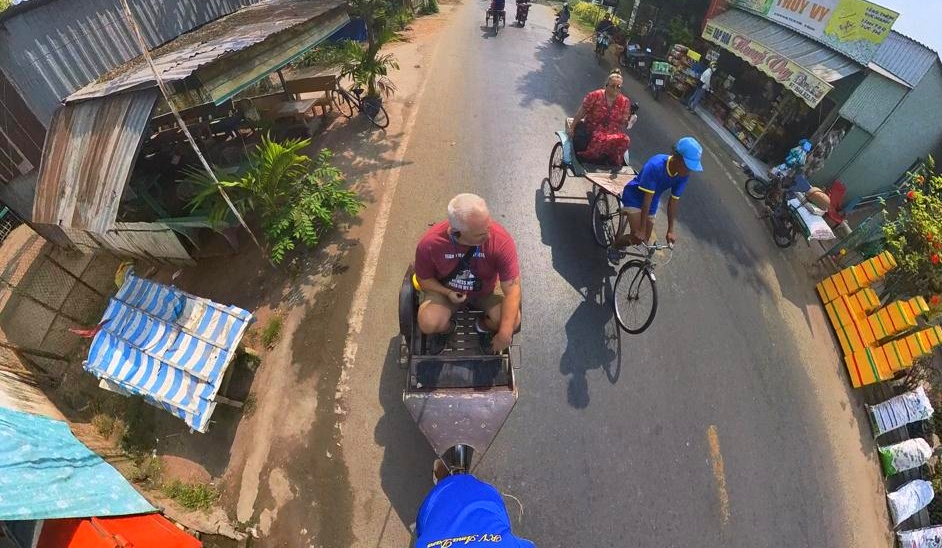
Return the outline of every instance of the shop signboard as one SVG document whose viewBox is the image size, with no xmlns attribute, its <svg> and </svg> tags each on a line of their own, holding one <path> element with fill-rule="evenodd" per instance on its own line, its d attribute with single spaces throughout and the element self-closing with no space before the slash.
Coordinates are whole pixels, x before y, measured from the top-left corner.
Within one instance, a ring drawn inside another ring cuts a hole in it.
<svg viewBox="0 0 942 548">
<path fill-rule="evenodd" d="M 731 0 L 732 5 L 750 11 L 819 41 L 865 65 L 872 59 L 880 45 L 888 35 L 900 13 L 865 0 Z"/>
<path fill-rule="evenodd" d="M 721 46 L 752 65 L 784 86 L 810 106 L 814 108 L 833 87 L 802 66 L 744 35 L 711 21 L 707 23 L 702 38 Z"/>
</svg>

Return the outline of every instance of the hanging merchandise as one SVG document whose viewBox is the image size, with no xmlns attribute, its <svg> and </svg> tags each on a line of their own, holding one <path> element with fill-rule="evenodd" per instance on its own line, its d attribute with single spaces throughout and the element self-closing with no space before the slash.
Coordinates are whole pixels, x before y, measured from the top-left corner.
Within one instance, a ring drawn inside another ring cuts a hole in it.
<svg viewBox="0 0 942 548">
<path fill-rule="evenodd" d="M 669 52 L 667 61 L 672 66 L 672 76 L 669 85 L 669 92 L 676 99 L 683 100 L 690 95 L 697 86 L 699 81 L 699 76 L 703 68 L 698 63 L 702 58 L 701 54 L 681 44 L 675 44 Z"/>
</svg>

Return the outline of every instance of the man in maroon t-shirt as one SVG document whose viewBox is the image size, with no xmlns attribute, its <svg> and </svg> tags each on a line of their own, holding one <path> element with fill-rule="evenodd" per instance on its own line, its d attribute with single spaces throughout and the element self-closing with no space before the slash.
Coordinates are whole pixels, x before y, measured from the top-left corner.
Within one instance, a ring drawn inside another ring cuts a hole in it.
<svg viewBox="0 0 942 548">
<path fill-rule="evenodd" d="M 416 249 L 415 270 L 422 292 L 418 314 L 419 328 L 426 334 L 434 334 L 430 351 L 437 353 L 444 349 L 448 334 L 454 329 L 452 318 L 454 311 L 468 301 L 485 312 L 485 318 L 475 326 L 481 336 L 482 350 L 499 352 L 509 347 L 514 332 L 520 325 L 521 286 L 517 253 L 513 239 L 501 225 L 491 219 L 486 203 L 481 197 L 473 194 L 459 194 L 448 203 L 448 219 L 433 226 L 424 234 Z"/>
</svg>

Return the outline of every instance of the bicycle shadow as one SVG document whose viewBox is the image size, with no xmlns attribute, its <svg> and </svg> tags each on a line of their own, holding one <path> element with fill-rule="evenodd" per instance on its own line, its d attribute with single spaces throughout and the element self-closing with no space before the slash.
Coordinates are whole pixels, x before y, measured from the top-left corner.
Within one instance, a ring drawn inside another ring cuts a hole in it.
<svg viewBox="0 0 942 548">
<path fill-rule="evenodd" d="M 614 295 L 613 282 L 614 268 L 607 262 L 604 250 L 593 243 L 590 229 L 591 211 L 581 195 L 591 198 L 591 191 L 579 189 L 577 193 L 550 192 L 544 183 L 536 192 L 535 201 L 536 214 L 539 221 L 542 241 L 551 251 L 553 268 L 565 281 L 582 295 L 583 299 L 566 322 L 565 329 L 567 345 L 560 359 L 560 373 L 570 377 L 567 387 L 567 400 L 571 406 L 582 409 L 589 405 L 588 375 L 590 371 L 600 369 L 604 371 L 609 382 L 613 384 L 619 380 L 622 359 L 620 330 L 614 317 L 612 304 Z M 585 183 L 578 179 L 569 179 L 566 183 L 569 189 Z"/>
<path fill-rule="evenodd" d="M 497 37 L 500 33 L 491 26 L 483 25 L 479 28 L 482 32 L 482 38 Z"/>
</svg>

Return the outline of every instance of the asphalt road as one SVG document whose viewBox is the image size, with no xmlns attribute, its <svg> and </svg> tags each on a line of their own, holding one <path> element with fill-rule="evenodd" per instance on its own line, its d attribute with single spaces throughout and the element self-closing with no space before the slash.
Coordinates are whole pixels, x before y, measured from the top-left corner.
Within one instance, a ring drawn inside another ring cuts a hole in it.
<svg viewBox="0 0 942 548">
<path fill-rule="evenodd" d="M 584 93 L 602 86 L 611 62 L 595 63 L 590 43 L 572 40 L 564 47 L 550 42 L 551 12 L 536 4 L 524 29 L 508 25 L 495 37 L 482 28 L 485 2 L 472 0 L 460 7 L 437 52 L 400 175 L 355 366 L 376 373 L 378 392 L 362 376 L 350 402 L 356 415 L 356 390 L 375 395 L 381 407 L 375 429 L 364 436 L 379 447 L 374 463 L 388 510 L 374 496 L 358 495 L 363 518 L 352 525 L 361 546 L 397 546 L 389 532 L 407 528 L 427 490 L 431 452 L 401 404 L 402 373 L 396 366 L 395 294 L 418 237 L 429 224 L 444 218 L 447 201 L 456 193 L 470 191 L 486 197 L 493 215 L 516 239 L 523 271 L 524 317 L 518 405 L 475 472 L 521 502 L 524 512 L 508 498 L 519 532 L 543 547 L 614 546 L 838 546 L 879 545 L 887 540 L 863 535 L 846 485 L 839 485 L 831 468 L 844 457 L 835 454 L 816 395 L 815 381 L 801 361 L 796 333 L 781 309 L 804 310 L 813 305 L 812 283 L 792 254 L 778 251 L 752 206 L 737 187 L 730 156 L 707 127 L 666 96 L 656 103 L 633 76 L 626 76 L 625 93 L 641 103 L 640 120 L 631 133 L 634 162 L 665 151 L 682 135 L 696 134 L 706 146 L 705 172 L 693 177 L 681 204 L 678 246 L 672 262 L 657 272 L 660 306 L 653 326 L 641 335 L 619 334 L 609 301 L 615 272 L 591 238 L 587 182 L 571 178 L 553 201 L 540 189 L 557 128 L 576 110 Z M 866 433 L 844 424 L 852 443 L 848 450 L 860 461 Z M 349 466 L 355 492 L 362 479 L 363 464 Z M 667 216 L 662 212 L 657 231 L 663 233 Z M 348 443 L 345 458 L 356 459 Z"/>
</svg>

